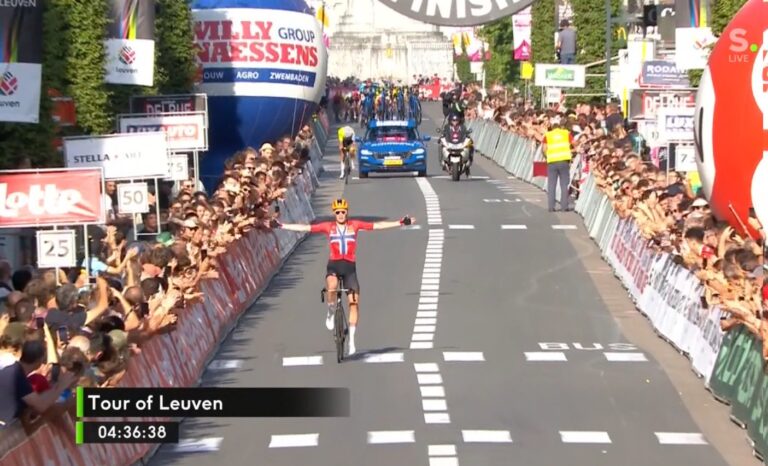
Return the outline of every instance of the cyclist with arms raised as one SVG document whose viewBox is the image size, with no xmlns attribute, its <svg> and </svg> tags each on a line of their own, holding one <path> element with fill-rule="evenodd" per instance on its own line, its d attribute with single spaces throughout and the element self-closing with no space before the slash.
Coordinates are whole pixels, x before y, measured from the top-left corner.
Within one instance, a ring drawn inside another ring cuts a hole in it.
<svg viewBox="0 0 768 466">
<path fill-rule="evenodd" d="M 317 233 L 324 233 L 329 237 L 330 253 L 327 269 L 326 282 L 328 311 L 326 319 L 326 327 L 333 331 L 334 325 L 333 313 L 335 308 L 335 296 L 339 277 L 343 278 L 348 297 L 349 307 L 349 355 L 355 354 L 355 334 L 358 321 L 360 287 L 356 272 L 356 249 L 358 232 L 363 231 L 389 229 L 411 224 L 415 221 L 407 215 L 398 221 L 383 221 L 374 223 L 348 219 L 349 204 L 345 199 L 337 199 L 331 204 L 335 217 L 335 221 L 323 222 L 312 224 L 285 224 L 275 223 L 276 227 L 291 231 Z"/>
<path fill-rule="evenodd" d="M 350 157 L 350 170 L 354 169 L 354 161 L 355 151 L 354 140 L 355 134 L 353 129 L 349 126 L 344 126 L 338 130 L 339 148 L 340 153 L 341 171 L 340 179 L 343 179 L 345 175 L 345 157 Z"/>
</svg>

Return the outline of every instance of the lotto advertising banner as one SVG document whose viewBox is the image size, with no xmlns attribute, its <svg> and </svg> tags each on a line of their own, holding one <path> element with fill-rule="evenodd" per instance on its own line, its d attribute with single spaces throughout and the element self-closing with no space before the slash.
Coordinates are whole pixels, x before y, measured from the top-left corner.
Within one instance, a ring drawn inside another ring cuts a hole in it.
<svg viewBox="0 0 768 466">
<path fill-rule="evenodd" d="M 527 7 L 519 13 L 512 16 L 513 30 L 513 39 L 514 59 L 523 61 L 531 59 L 531 30 L 532 24 L 531 7 Z"/>
<path fill-rule="evenodd" d="M 101 169 L 76 170 L 56 169 L 36 172 L 0 172 L 0 228 L 30 227 L 95 223 L 101 223 L 105 221 L 102 197 L 102 173 Z"/>
<path fill-rule="evenodd" d="M 65 166 L 73 168 L 96 167 L 104 167 L 104 178 L 108 180 L 152 178 L 165 178 L 169 176 L 169 164 L 168 143 L 164 132 L 148 132 L 146 133 L 120 134 L 103 136 L 64 138 Z"/>
<path fill-rule="evenodd" d="M 293 11 L 237 8 L 193 10 L 195 21 L 195 38 L 198 49 L 198 59 L 202 67 L 202 83 L 199 90 L 212 96 L 219 95 L 258 96 L 272 95 L 311 101 L 324 90 L 327 53 L 323 44 L 321 26 L 313 16 Z"/>
<path fill-rule="evenodd" d="M 105 45 L 106 49 L 105 78 L 106 83 L 133 85 L 152 86 L 154 75 L 154 44 L 155 0 L 110 0 L 110 16 L 111 22 L 108 27 L 108 33 Z"/>
<path fill-rule="evenodd" d="M 16 1 L 0 1 L 0 121 L 28 123 L 38 123 L 41 91 L 42 30 L 43 0 L 20 0 Z"/>
</svg>

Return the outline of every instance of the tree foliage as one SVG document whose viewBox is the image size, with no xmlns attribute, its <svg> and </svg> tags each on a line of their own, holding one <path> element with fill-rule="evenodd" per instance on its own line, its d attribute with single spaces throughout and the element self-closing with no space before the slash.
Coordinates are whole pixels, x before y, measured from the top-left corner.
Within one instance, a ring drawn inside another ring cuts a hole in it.
<svg viewBox="0 0 768 466">
<path fill-rule="evenodd" d="M 151 87 L 112 85 L 104 83 L 105 40 L 108 21 L 108 0 L 46 0 L 43 21 L 42 87 L 39 124 L 0 123 L 0 169 L 16 168 L 22 159 L 29 157 L 34 167 L 62 166 L 62 157 L 54 148 L 53 142 L 58 133 L 51 115 L 53 104 L 48 95 L 51 90 L 74 99 L 77 117 L 77 127 L 63 128 L 58 135 L 95 134 L 109 133 L 113 128 L 115 114 L 127 111 L 130 94 L 183 93 L 192 91 L 195 72 L 195 53 L 191 12 L 187 0 L 157 0 L 156 29 L 155 85 Z"/>
<path fill-rule="evenodd" d="M 482 27 L 479 31 L 478 36 L 489 44 L 491 55 L 490 60 L 485 63 L 486 75 L 487 84 L 498 82 L 504 85 L 514 84 L 519 78 L 519 65 L 513 58 L 513 26 L 511 18 L 503 18 L 490 23 Z"/>
<path fill-rule="evenodd" d="M 532 24 L 531 37 L 532 61 L 536 63 L 555 63 L 555 49 L 554 36 L 556 31 L 554 22 L 555 8 L 555 4 L 554 0 L 535 1 L 531 6 Z"/>
<path fill-rule="evenodd" d="M 605 58 L 606 50 L 606 36 L 607 20 L 605 0 L 572 0 L 574 15 L 573 21 L 577 34 L 577 48 L 576 63 L 581 64 L 589 64 Z M 599 77 L 587 77 L 584 93 L 600 93 L 605 92 L 606 83 L 604 75 Z M 587 74 L 605 74 L 608 68 L 604 64 L 591 67 L 587 70 Z M 611 17 L 617 17 L 620 13 L 619 0 L 611 0 Z M 621 44 L 615 42 L 612 46 L 612 56 Z M 615 31 L 619 29 L 617 25 L 611 29 L 612 38 L 616 37 Z"/>
</svg>

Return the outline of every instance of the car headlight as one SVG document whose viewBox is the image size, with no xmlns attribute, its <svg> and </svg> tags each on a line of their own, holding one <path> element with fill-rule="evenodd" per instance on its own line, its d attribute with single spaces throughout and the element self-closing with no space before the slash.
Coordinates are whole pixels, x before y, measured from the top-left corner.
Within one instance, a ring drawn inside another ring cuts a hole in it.
<svg viewBox="0 0 768 466">
<path fill-rule="evenodd" d="M 425 150 L 422 148 L 420 148 L 415 150 L 411 153 L 414 155 L 423 155 L 425 154 Z"/>
<path fill-rule="evenodd" d="M 364 149 L 360 151 L 360 154 L 363 156 L 368 156 L 372 155 L 372 152 L 370 150 L 366 150 Z"/>
</svg>

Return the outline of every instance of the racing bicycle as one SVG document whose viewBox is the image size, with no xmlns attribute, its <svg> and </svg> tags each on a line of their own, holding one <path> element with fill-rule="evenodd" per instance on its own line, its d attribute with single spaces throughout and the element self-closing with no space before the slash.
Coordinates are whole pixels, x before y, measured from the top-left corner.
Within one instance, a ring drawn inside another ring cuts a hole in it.
<svg viewBox="0 0 768 466">
<path fill-rule="evenodd" d="M 343 277 L 338 277 L 338 283 L 336 293 L 336 306 L 334 312 L 334 327 L 333 336 L 337 352 L 337 363 L 341 363 L 344 357 L 344 346 L 348 332 L 348 323 L 347 318 L 343 304 L 343 294 L 351 290 L 344 289 Z M 327 293 L 327 289 L 323 288 L 321 295 L 321 301 L 325 302 Z"/>
<path fill-rule="evenodd" d="M 342 152 L 344 160 L 343 164 L 344 168 L 344 181 L 345 185 L 348 184 L 349 179 L 351 170 L 351 164 L 350 157 L 354 156 L 352 155 L 354 151 L 351 150 L 351 146 L 342 148 Z"/>
</svg>

